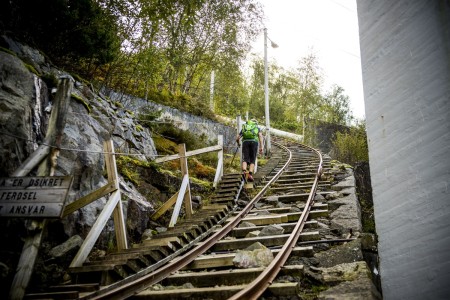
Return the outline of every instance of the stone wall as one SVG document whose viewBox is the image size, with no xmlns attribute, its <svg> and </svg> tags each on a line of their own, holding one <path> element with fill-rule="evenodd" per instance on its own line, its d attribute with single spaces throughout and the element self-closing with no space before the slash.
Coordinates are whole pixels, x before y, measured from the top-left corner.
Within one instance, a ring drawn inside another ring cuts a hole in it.
<svg viewBox="0 0 450 300">
<path fill-rule="evenodd" d="M 235 146 L 235 140 L 237 133 L 236 128 L 219 123 L 212 120 L 190 114 L 171 107 L 145 100 L 145 99 L 135 97 L 104 90 L 104 93 L 108 95 L 111 99 L 124 103 L 125 107 L 133 111 L 137 112 L 145 108 L 149 108 L 155 111 L 161 111 L 162 113 L 158 120 L 169 120 L 175 124 L 180 130 L 189 131 L 199 136 L 205 136 L 208 142 L 215 143 L 218 135 L 223 135 L 224 139 L 225 150 L 229 149 Z"/>
</svg>

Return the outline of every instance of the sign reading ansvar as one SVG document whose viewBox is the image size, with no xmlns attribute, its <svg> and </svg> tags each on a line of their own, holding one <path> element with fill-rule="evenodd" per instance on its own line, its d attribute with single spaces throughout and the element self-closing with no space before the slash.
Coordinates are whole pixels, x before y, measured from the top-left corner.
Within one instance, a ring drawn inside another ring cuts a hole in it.
<svg viewBox="0 0 450 300">
<path fill-rule="evenodd" d="M 0 217 L 28 217 L 57 218 L 61 217 L 67 195 L 73 180 L 73 176 L 48 176 L 46 177 L 16 177 L 4 178 L 0 177 Z"/>
</svg>

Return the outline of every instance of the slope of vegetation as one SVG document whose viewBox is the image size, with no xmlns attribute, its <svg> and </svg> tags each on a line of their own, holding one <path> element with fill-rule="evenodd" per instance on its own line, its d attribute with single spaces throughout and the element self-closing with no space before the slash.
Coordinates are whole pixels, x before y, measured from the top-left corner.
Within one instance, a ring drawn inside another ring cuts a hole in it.
<svg viewBox="0 0 450 300">
<path fill-rule="evenodd" d="M 99 0 L 37 0 L 33 1 L 20 0 L 0 2 L 0 33 L 11 36 L 40 49 L 55 63 L 78 78 L 91 82 L 98 89 L 107 88 L 177 108 L 201 116 L 213 119 L 215 114 L 224 115 L 234 119 L 238 113 L 245 116 L 246 112 L 264 124 L 264 63 L 262 58 L 253 56 L 249 70 L 243 70 L 244 62 L 249 56 L 251 43 L 262 33 L 264 16 L 262 5 L 256 0 L 189 1 L 181 0 L 133 0 L 121 1 Z M 305 119 L 347 125 L 354 121 L 349 106 L 349 98 L 342 87 L 335 85 L 329 90 L 324 90 L 322 74 L 319 61 L 313 52 L 299 59 L 296 69 L 285 70 L 274 61 L 269 63 L 270 119 L 272 127 L 308 136 L 313 134 L 305 123 Z M 210 102 L 210 84 L 212 71 L 215 73 L 213 108 Z M 121 104 L 128 108 L 126 102 Z"/>
</svg>

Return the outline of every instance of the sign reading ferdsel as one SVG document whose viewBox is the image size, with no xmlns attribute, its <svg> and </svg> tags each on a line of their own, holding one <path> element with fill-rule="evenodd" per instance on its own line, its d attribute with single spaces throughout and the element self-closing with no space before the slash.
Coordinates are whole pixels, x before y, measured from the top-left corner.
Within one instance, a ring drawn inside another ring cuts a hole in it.
<svg viewBox="0 0 450 300">
<path fill-rule="evenodd" d="M 57 218 L 61 217 L 65 201 L 73 180 L 73 176 L 53 176 L 51 177 L 18 177 L 4 178 L 0 177 L 0 217 L 20 217 Z"/>
</svg>

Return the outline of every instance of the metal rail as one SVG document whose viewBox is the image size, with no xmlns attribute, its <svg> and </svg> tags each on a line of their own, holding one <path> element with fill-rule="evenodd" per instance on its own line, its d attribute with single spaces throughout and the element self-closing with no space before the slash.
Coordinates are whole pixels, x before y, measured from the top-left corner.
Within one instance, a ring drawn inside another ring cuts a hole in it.
<svg viewBox="0 0 450 300">
<path fill-rule="evenodd" d="M 256 299 L 263 294 L 263 293 L 273 281 L 284 264 L 287 260 L 296 244 L 300 234 L 302 231 L 312 206 L 314 203 L 314 198 L 317 188 L 318 182 L 322 173 L 322 164 L 323 162 L 321 153 L 315 149 L 307 146 L 303 146 L 313 151 L 318 155 L 320 160 L 316 176 L 304 209 L 293 231 L 279 253 L 265 270 L 244 289 L 229 298 L 230 299 Z"/>
<path fill-rule="evenodd" d="M 222 229 L 211 236 L 191 251 L 160 268 L 151 273 L 142 275 L 138 273 L 124 280 L 111 285 L 91 294 L 85 296 L 79 299 L 124 299 L 130 297 L 139 292 L 144 290 L 151 285 L 159 282 L 175 272 L 186 266 L 206 251 L 218 241 L 227 235 L 232 229 L 236 227 L 243 218 L 249 213 L 256 203 L 260 200 L 271 184 L 277 180 L 290 163 L 292 159 L 292 152 L 287 148 L 277 143 L 273 143 L 278 147 L 283 148 L 288 152 L 289 156 L 288 160 L 284 165 L 248 204 L 232 221 L 227 223 Z"/>
</svg>

